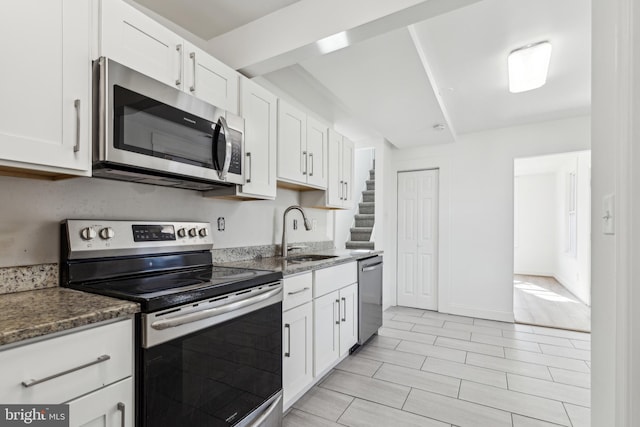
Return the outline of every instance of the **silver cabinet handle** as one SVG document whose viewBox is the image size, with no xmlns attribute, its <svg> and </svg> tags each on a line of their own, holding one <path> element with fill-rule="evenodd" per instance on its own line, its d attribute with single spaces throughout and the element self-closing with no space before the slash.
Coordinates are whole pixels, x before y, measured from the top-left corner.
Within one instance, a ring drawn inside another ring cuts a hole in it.
<svg viewBox="0 0 640 427">
<path fill-rule="evenodd" d="M 73 151 L 77 153 L 80 149 L 80 144 L 81 134 L 80 136 L 81 128 L 81 100 L 79 99 L 75 99 L 74 101 L 74 105 L 76 112 L 76 139 Z"/>
<path fill-rule="evenodd" d="M 108 355 L 101 355 L 95 360 L 91 362 L 60 372 L 41 379 L 35 380 L 34 379 L 27 381 L 22 382 L 23 387 L 27 388 L 65 375 L 73 372 L 81 370 L 87 367 L 95 365 L 106 361 L 112 358 Z"/>
<path fill-rule="evenodd" d="M 121 426 L 124 427 L 125 427 L 126 421 L 125 408 L 125 404 L 122 402 L 118 402 L 117 405 L 117 410 L 121 412 Z"/>
<path fill-rule="evenodd" d="M 310 171 L 309 176 L 313 176 L 314 174 L 314 164 L 313 153 L 309 153 L 309 156 L 311 164 L 311 173 Z"/>
<path fill-rule="evenodd" d="M 156 321 L 150 324 L 152 328 L 158 330 L 162 330 L 205 319 L 243 308 L 260 302 L 268 299 L 282 292 L 282 285 L 277 287 L 263 291 L 254 295 L 238 301 L 224 305 L 170 318 Z"/>
<path fill-rule="evenodd" d="M 180 55 L 180 61 L 179 74 L 178 78 L 175 82 L 175 86 L 180 86 L 182 83 L 184 68 L 184 53 L 182 44 L 178 44 L 177 46 L 176 44 L 176 51 L 178 51 Z"/>
<path fill-rule="evenodd" d="M 193 92 L 197 91 L 196 90 L 196 66 L 197 68 L 196 54 L 195 52 L 191 52 L 189 56 L 192 60 L 192 64 L 193 68 L 192 72 L 193 78 L 192 86 L 190 87 L 190 91 Z"/>
<path fill-rule="evenodd" d="M 245 166 L 248 172 L 248 178 L 246 178 L 246 183 L 251 183 L 251 178 L 252 174 L 251 172 L 252 160 L 251 153 L 247 151 L 246 155 L 248 162 L 248 167 L 246 164 Z"/>
<path fill-rule="evenodd" d="M 339 199 L 342 200 L 344 200 L 343 191 L 344 191 L 344 187 L 343 183 L 345 182 L 341 181 L 340 182 L 340 195 Z"/>
<path fill-rule="evenodd" d="M 302 289 L 297 291 L 292 292 L 288 292 L 288 295 L 294 295 L 302 293 L 311 289 L 308 287 L 306 287 Z"/>
<path fill-rule="evenodd" d="M 347 200 L 349 199 L 348 194 L 348 182 L 346 181 L 344 181 L 344 199 L 342 200 Z"/>
<path fill-rule="evenodd" d="M 340 299 L 342 300 L 344 305 L 344 309 L 342 315 L 342 322 L 346 322 L 346 307 L 347 307 L 346 303 L 346 299 L 347 298 L 343 297 Z"/>
<path fill-rule="evenodd" d="M 307 151 L 303 151 L 302 154 L 304 157 L 304 169 L 302 173 L 304 175 L 308 174 L 307 173 L 308 161 Z"/>
<path fill-rule="evenodd" d="M 264 423 L 270 416 L 279 406 L 280 402 L 282 399 L 282 395 L 279 395 L 273 402 L 264 412 L 249 425 L 246 427 L 259 427 L 265 425 Z"/>
<path fill-rule="evenodd" d="M 340 324 L 340 300 L 338 299 L 336 299 L 337 308 L 338 312 L 337 320 L 336 320 L 335 324 L 338 325 Z"/>
<path fill-rule="evenodd" d="M 284 327 L 287 331 L 288 339 L 287 343 L 288 343 L 287 347 L 287 351 L 284 354 L 285 357 L 291 357 L 291 352 L 290 348 L 291 348 L 290 344 L 291 336 L 291 329 L 290 324 L 285 324 Z"/>
</svg>

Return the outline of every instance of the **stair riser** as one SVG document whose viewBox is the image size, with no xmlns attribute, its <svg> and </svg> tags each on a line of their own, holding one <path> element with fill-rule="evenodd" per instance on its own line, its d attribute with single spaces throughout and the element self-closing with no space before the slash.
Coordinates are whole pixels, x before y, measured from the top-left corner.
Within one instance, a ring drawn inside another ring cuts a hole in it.
<svg viewBox="0 0 640 427">
<path fill-rule="evenodd" d="M 346 242 L 345 248 L 350 249 L 366 249 L 373 250 L 374 248 L 374 242 Z"/>
<path fill-rule="evenodd" d="M 375 196 L 372 194 L 363 194 L 363 202 L 375 202 Z"/>
<path fill-rule="evenodd" d="M 366 186 L 368 191 L 369 190 L 375 190 L 375 182 L 367 181 Z"/>
<path fill-rule="evenodd" d="M 359 207 L 359 213 L 362 214 L 374 214 L 375 212 L 375 206 L 369 205 L 360 204 Z"/>
<path fill-rule="evenodd" d="M 371 235 L 369 234 L 352 234 L 351 237 L 351 241 L 366 242 L 370 241 Z"/>
<path fill-rule="evenodd" d="M 356 220 L 355 222 L 355 226 L 358 227 L 373 227 L 374 225 L 374 220 Z"/>
</svg>

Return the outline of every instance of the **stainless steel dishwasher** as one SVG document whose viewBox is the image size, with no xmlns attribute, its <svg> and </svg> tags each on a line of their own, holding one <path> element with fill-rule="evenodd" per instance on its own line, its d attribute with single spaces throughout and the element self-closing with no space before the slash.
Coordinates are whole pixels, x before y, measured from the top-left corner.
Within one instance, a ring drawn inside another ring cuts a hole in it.
<svg viewBox="0 0 640 427">
<path fill-rule="evenodd" d="M 363 259 L 358 262 L 358 281 L 359 329 L 358 344 L 362 345 L 374 335 L 382 325 L 383 318 L 382 311 L 382 289 L 383 267 L 383 260 L 382 256 L 374 256 L 374 257 Z"/>
</svg>

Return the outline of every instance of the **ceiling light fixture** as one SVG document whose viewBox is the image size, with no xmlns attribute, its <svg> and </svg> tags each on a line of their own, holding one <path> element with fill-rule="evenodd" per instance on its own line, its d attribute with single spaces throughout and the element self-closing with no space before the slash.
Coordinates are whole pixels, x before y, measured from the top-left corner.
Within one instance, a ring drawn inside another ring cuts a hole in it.
<svg viewBox="0 0 640 427">
<path fill-rule="evenodd" d="M 342 32 L 329 36 L 316 42 L 316 43 L 322 54 L 326 54 L 343 48 L 348 46 L 349 42 L 347 34 L 344 30 Z"/>
<path fill-rule="evenodd" d="M 552 47 L 550 42 L 546 41 L 536 43 L 521 47 L 512 51 L 508 57 L 509 83 L 509 91 L 513 93 L 525 92 L 543 86 L 546 82 Z"/>
</svg>

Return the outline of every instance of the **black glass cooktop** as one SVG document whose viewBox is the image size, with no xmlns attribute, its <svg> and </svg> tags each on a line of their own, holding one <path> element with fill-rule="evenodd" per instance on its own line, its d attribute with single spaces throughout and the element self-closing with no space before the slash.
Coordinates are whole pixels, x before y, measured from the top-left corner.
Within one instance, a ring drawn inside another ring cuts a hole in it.
<svg viewBox="0 0 640 427">
<path fill-rule="evenodd" d="M 212 266 L 202 268 L 110 280 L 72 285 L 70 287 L 88 292 L 95 293 L 138 302 L 143 312 L 150 312 L 207 299 L 280 280 L 282 276 L 281 272 Z"/>
</svg>

